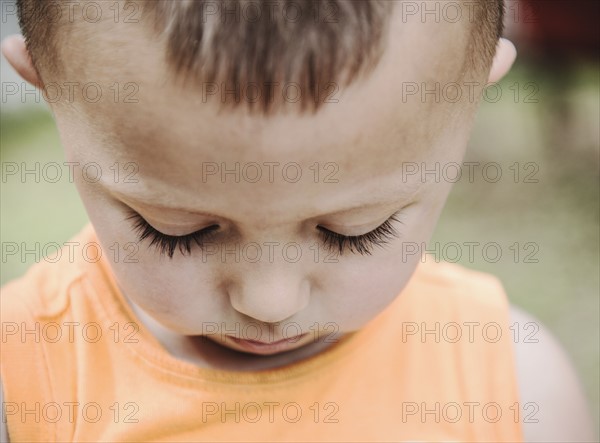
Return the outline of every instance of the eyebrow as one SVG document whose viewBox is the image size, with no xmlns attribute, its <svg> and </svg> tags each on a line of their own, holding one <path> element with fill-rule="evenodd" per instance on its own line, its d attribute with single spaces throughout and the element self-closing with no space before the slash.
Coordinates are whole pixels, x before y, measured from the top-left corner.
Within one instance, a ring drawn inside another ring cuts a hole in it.
<svg viewBox="0 0 600 443">
<path fill-rule="evenodd" d="M 396 206 L 403 201 L 406 203 L 403 207 L 411 204 L 411 199 L 422 189 L 421 182 L 415 183 L 404 183 L 403 190 L 390 190 L 382 195 L 375 196 L 371 196 L 350 207 L 338 208 L 323 214 L 314 215 L 307 218 L 313 218 L 326 216 L 339 215 L 350 212 L 388 205 L 389 206 Z M 218 218 L 223 219 L 229 218 L 193 208 L 187 208 L 182 206 L 165 204 L 150 196 L 135 195 L 122 193 L 118 190 L 108 186 L 106 188 L 110 194 L 118 198 L 138 204 L 142 206 L 150 206 L 154 208 L 203 216 L 210 218 Z"/>
</svg>

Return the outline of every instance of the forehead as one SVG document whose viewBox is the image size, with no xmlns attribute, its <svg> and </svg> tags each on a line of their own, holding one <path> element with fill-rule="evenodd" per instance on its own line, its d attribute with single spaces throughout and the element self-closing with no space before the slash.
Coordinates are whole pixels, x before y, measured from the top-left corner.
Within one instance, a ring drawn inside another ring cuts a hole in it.
<svg viewBox="0 0 600 443">
<path fill-rule="evenodd" d="M 298 164 L 302 174 L 312 177 L 314 182 L 302 188 L 304 197 L 344 189 L 368 194 L 385 185 L 398 186 L 397 173 L 405 162 L 418 162 L 451 154 L 446 152 L 450 133 L 449 116 L 458 116 L 461 104 L 405 99 L 406 85 L 454 81 L 463 68 L 469 28 L 464 24 L 425 22 L 414 16 L 406 17 L 396 8 L 391 23 L 386 50 L 377 67 L 366 77 L 347 87 L 332 85 L 323 93 L 330 100 L 315 114 L 298 114 L 292 105 L 269 117 L 249 113 L 245 107 L 233 110 L 217 106 L 226 92 L 223 84 L 199 84 L 183 86 L 165 63 L 165 40 L 154 36 L 148 26 L 142 23 L 101 23 L 84 31 L 96 34 L 98 39 L 85 39 L 70 56 L 77 57 L 77 64 L 67 63 L 68 78 L 95 79 L 111 97 L 94 104 L 83 100 L 72 103 L 87 130 L 71 144 L 79 157 L 99 160 L 106 164 L 134 162 L 137 166 L 138 184 L 117 183 L 124 191 L 181 197 L 182 201 L 200 200 L 197 190 L 221 192 L 235 184 L 238 191 L 229 197 L 242 205 L 247 197 L 240 189 L 245 187 L 256 198 L 267 200 L 290 198 L 290 180 L 260 180 L 254 183 L 243 178 L 256 177 L 258 164 L 262 174 L 282 174 L 287 165 L 289 174 L 297 174 Z M 289 99 L 299 92 L 293 85 L 271 86 L 272 93 Z M 325 175 L 333 173 L 339 184 L 324 187 Z M 242 91 L 242 100 L 250 100 L 255 91 Z"/>
</svg>

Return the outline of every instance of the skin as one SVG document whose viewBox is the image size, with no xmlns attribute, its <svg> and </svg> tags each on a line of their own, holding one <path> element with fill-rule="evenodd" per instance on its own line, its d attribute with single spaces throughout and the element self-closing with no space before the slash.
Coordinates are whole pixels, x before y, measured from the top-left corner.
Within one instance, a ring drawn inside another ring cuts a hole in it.
<svg viewBox="0 0 600 443">
<path fill-rule="evenodd" d="M 373 73 L 339 92 L 339 103 L 329 104 L 316 115 L 299 115 L 292 105 L 268 119 L 244 110 L 222 112 L 214 103 L 202 103 L 201 89 L 182 88 L 164 64 L 164 41 L 152 40 L 146 27 L 107 23 L 79 31 L 112 34 L 97 57 L 90 56 L 95 46 L 84 43 L 65 53 L 66 59 L 78 59 L 78 64 L 66 64 L 62 77 L 82 84 L 94 78 L 107 87 L 115 81 L 139 84 L 139 103 L 125 103 L 108 98 L 95 104 L 82 99 L 54 104 L 53 109 L 68 161 L 83 164 L 96 161 L 105 172 L 115 163 L 137 165 L 136 183 L 116 179 L 108 172 L 95 184 L 76 173 L 76 184 L 103 248 L 139 241 L 132 222 L 126 220 L 133 209 L 158 231 L 170 235 L 185 235 L 216 224 L 220 229 L 213 242 L 232 250 L 254 242 L 262 246 L 262 260 L 223 260 L 219 254 L 207 256 L 197 247 L 189 257 L 176 252 L 171 260 L 149 246 L 149 241 L 142 242 L 135 256 L 139 263 L 112 262 L 119 286 L 145 324 L 173 352 L 200 365 L 245 370 L 272 367 L 296 361 L 322 349 L 327 344 L 310 334 L 293 345 L 298 351 L 250 361 L 237 353 L 223 352 L 208 362 L 202 348 L 216 349 L 200 337 L 209 322 L 227 325 L 209 338 L 228 348 L 240 349 L 224 332 L 258 330 L 260 340 L 279 341 L 292 323 L 305 333 L 317 328 L 327 335 L 333 330 L 325 326 L 333 323 L 338 336 L 358 330 L 396 299 L 419 261 L 417 254 L 402 262 L 402 240 L 421 244 L 430 238 L 452 183 L 422 182 L 419 173 L 408 178 L 401 172 L 405 163 L 461 162 L 475 111 L 475 103 L 422 103 L 419 96 L 402 103 L 402 80 L 422 81 L 430 76 L 424 64 L 404 64 L 404 58 L 417 50 L 399 33 L 408 31 L 416 38 L 426 32 L 436 36 L 423 46 L 428 58 L 446 60 L 446 69 L 434 79 L 448 83 L 459 76 L 468 37 L 466 27 L 444 23 L 423 25 L 415 20 L 402 27 L 398 15 L 389 36 L 390 45 Z M 399 210 L 399 221 L 393 225 L 400 235 L 382 248 L 375 248 L 369 257 L 345 251 L 333 263 L 323 263 L 328 253 L 321 241 L 318 225 L 343 235 L 361 235 L 373 230 Z M 243 165 L 252 162 L 298 163 L 305 179 L 289 184 L 277 169 L 274 180 L 264 179 L 254 182 L 201 175 L 206 165 Z M 302 260 L 291 263 L 277 247 L 271 261 L 267 257 L 267 242 L 300 244 Z M 311 164 L 334 163 L 337 183 L 315 182 Z M 443 41 L 452 37 L 459 46 L 451 58 Z M 110 44 L 118 45 L 123 51 L 109 51 Z M 320 259 L 315 259 L 314 249 L 318 244 Z M 485 78 L 483 72 L 476 80 L 483 85 Z M 102 67 L 113 64 L 110 73 Z"/>
<path fill-rule="evenodd" d="M 66 66 L 62 76 L 70 81 L 97 81 L 106 89 L 116 81 L 137 83 L 139 104 L 105 99 L 95 104 L 84 101 L 51 103 L 68 161 L 101 164 L 104 178 L 95 184 L 76 173 L 76 184 L 103 248 L 139 241 L 131 221 L 127 219 L 133 209 L 158 230 L 169 235 L 184 235 L 217 224 L 220 229 L 212 241 L 231 250 L 255 242 L 262 246 L 262 258 L 255 262 L 204 254 L 194 245 L 190 255 L 163 256 L 145 240 L 136 253 L 137 263 L 111 262 L 118 284 L 143 325 L 175 356 L 205 367 L 241 370 L 267 369 L 299 361 L 332 345 L 322 339 L 332 331 L 326 325 L 335 324 L 335 339 L 360 329 L 394 300 L 406 284 L 419 261 L 418 255 L 403 259 L 402 242 L 424 243 L 430 239 L 452 184 L 448 182 L 422 181 L 420 175 L 404 176 L 402 166 L 411 161 L 419 165 L 462 161 L 476 109 L 476 103 L 424 103 L 418 98 L 401 101 L 403 82 L 452 82 L 459 78 L 468 37 L 466 27 L 444 23 L 400 23 L 398 16 L 392 18 L 388 47 L 373 73 L 338 93 L 339 102 L 326 105 L 317 115 L 297 115 L 292 105 L 269 119 L 240 110 L 223 112 L 213 104 L 202 103 L 200 90 L 180 87 L 163 63 L 164 43 L 150 40 L 147 28 L 115 24 L 110 32 L 102 32 L 103 23 L 88 31 L 97 33 L 93 39 L 65 51 L 62 60 L 77 59 L 79 63 Z M 398 211 L 398 222 L 391 222 L 399 236 L 366 256 L 346 250 L 331 263 L 323 262 L 327 252 L 319 234 L 318 225 L 343 235 L 361 235 L 373 230 Z M 235 181 L 231 175 L 204 177 L 200 173 L 207 164 L 245 165 L 249 162 L 299 163 L 304 179 L 289 184 L 277 170 L 273 180 Z M 317 338 L 312 334 L 285 348 L 286 352 L 264 351 L 248 353 L 224 333 L 241 337 L 250 324 L 265 342 L 286 338 L 286 325 L 299 325 L 303 333 L 313 331 L 315 323 L 322 334 Z M 15 38 L 3 44 L 4 54 L 19 73 L 32 84 L 43 84 L 33 69 L 22 40 Z M 501 79 L 516 57 L 513 45 L 503 39 L 490 72 L 469 75 L 480 85 Z M 303 257 L 296 262 L 283 258 L 282 247 L 276 248 L 272 260 L 267 260 L 267 242 L 298 243 Z M 337 183 L 325 183 L 322 178 L 315 183 L 311 164 L 335 163 Z M 136 184 L 114 179 L 110 165 L 137 164 Z M 226 324 L 226 328 L 206 340 L 201 338 L 207 323 Z M 518 377 L 528 385 L 535 382 L 536 363 Z M 104 38 L 104 47 L 119 43 L 120 51 L 99 50 L 93 46 Z M 578 440 L 588 438 L 579 426 L 572 426 Z M 542 431 L 538 425 L 527 436 L 533 442 Z M 441 73 L 430 73 L 433 62 L 445 65 Z M 584 405 L 582 397 L 568 393 L 569 401 Z M 561 409 L 559 422 L 569 419 Z M 316 244 L 321 258 L 315 261 Z"/>
</svg>

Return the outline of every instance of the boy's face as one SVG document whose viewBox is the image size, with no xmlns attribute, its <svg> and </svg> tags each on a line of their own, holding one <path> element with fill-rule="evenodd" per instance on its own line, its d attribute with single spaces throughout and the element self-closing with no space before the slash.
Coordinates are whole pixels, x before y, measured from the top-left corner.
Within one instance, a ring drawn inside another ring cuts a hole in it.
<svg viewBox="0 0 600 443">
<path fill-rule="evenodd" d="M 392 21 L 389 44 L 377 68 L 365 79 L 332 95 L 339 102 L 327 104 L 315 116 L 280 112 L 267 118 L 237 110 L 219 110 L 220 90 L 206 103 L 201 86 L 182 86 L 173 80 L 163 60 L 164 47 L 157 44 L 142 25 L 117 24 L 108 33 L 99 26 L 95 36 L 72 51 L 78 66 L 69 68 L 61 82 L 99 83 L 105 98 L 96 103 L 79 99 L 67 106 L 52 106 L 69 161 L 100 165 L 101 179 L 94 183 L 97 169 L 89 167 L 86 176 L 75 174 L 78 189 L 119 284 L 126 297 L 163 327 L 182 335 L 206 335 L 227 347 L 263 355 L 297 348 L 314 341 L 314 331 L 346 333 L 357 330 L 383 310 L 402 290 L 420 259 L 414 248 L 422 249 L 432 233 L 451 186 L 438 171 L 450 162 L 461 163 L 475 108 L 467 99 L 451 104 L 430 94 L 422 100 L 423 84 L 458 82 L 468 37 L 467 25 L 424 23 L 413 20 L 402 24 L 396 16 Z M 177 246 L 171 259 L 150 243 L 152 236 L 140 242 L 131 217 L 132 209 L 163 235 L 184 236 L 218 224 L 202 249 L 191 239 L 191 254 L 182 254 Z M 389 221 L 398 234 L 381 247 L 370 246 L 371 256 L 327 246 L 318 226 L 346 236 L 358 236 L 374 230 L 397 212 L 396 220 Z M 309 332 L 297 342 L 264 347 L 236 341 L 232 337 L 271 342 Z M 406 95 L 416 83 L 419 93 Z"/>
</svg>

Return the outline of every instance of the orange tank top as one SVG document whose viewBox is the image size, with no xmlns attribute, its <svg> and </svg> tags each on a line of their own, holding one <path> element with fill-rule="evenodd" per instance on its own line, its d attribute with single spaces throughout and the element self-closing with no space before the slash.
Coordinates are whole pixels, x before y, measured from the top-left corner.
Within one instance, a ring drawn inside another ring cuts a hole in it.
<svg viewBox="0 0 600 443">
<path fill-rule="evenodd" d="M 106 259 L 86 260 L 65 253 L 58 263 L 41 262 L 33 266 L 25 276 L 2 287 L 2 348 L 1 373 L 4 392 L 3 414 L 11 441 L 96 442 L 230 441 L 459 442 L 522 442 L 523 406 L 519 402 L 506 295 L 496 278 L 449 263 L 421 262 L 406 287 L 391 305 L 359 331 L 345 336 L 339 342 L 308 359 L 279 368 L 252 372 L 234 372 L 202 368 L 171 356 L 136 318 L 117 287 Z M 97 241 L 90 224 L 74 240 L 82 244 Z"/>
</svg>

